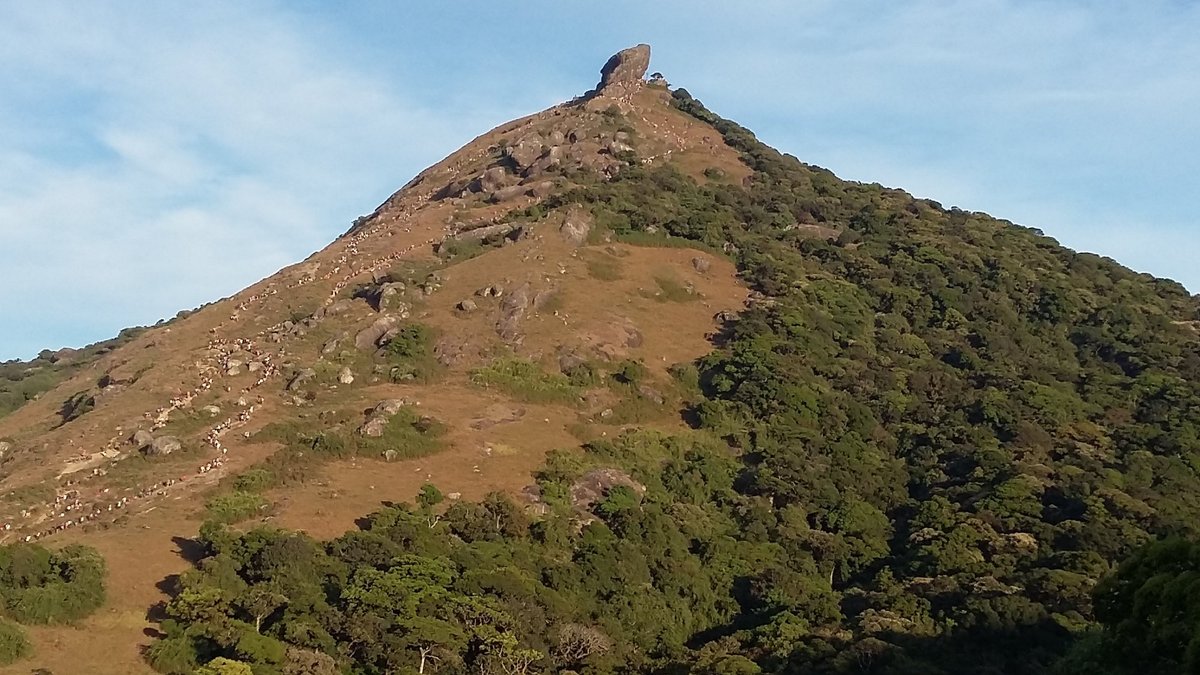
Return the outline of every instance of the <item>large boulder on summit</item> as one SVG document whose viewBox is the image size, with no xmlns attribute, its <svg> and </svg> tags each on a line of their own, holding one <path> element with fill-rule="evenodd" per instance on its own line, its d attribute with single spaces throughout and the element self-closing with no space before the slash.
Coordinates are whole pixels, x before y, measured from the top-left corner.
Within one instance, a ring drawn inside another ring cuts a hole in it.
<svg viewBox="0 0 1200 675">
<path fill-rule="evenodd" d="M 646 44 L 640 44 L 623 50 L 611 57 L 601 70 L 601 79 L 596 88 L 597 93 L 608 95 L 622 95 L 641 85 L 650 62 L 651 50 L 650 46 Z"/>
</svg>

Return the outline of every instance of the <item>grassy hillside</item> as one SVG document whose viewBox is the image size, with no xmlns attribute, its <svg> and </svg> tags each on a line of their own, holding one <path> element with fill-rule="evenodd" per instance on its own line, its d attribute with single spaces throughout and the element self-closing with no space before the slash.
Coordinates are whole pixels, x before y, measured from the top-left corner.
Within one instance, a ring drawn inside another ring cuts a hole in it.
<svg viewBox="0 0 1200 675">
<path fill-rule="evenodd" d="M 755 171 L 744 183 L 714 169 L 698 180 L 667 163 L 629 166 L 611 180 L 587 182 L 507 218 L 538 224 L 573 203 L 591 210 L 599 229 L 591 235 L 651 246 L 692 246 L 732 256 L 759 299 L 725 325 L 711 354 L 672 373 L 689 396 L 690 433 L 631 432 L 549 455 L 528 509 L 498 492 L 478 502 L 446 500 L 430 485 L 415 506 L 391 505 L 365 519 L 363 529 L 326 542 L 280 530 L 233 531 L 212 523 L 201 532 L 202 561 L 180 580 L 150 661 L 166 673 L 252 664 L 254 673 L 412 672 L 905 673 L 1045 673 L 1088 661 L 1066 653 L 1097 627 L 1092 588 L 1138 546 L 1166 534 L 1195 535 L 1200 518 L 1200 303 L 1177 284 L 1132 272 L 1109 260 L 1070 251 L 1038 232 L 981 214 L 952 209 L 879 186 L 850 183 L 763 146 L 748 131 L 707 111 L 682 90 L 673 105 L 713 126 Z"/>
</svg>

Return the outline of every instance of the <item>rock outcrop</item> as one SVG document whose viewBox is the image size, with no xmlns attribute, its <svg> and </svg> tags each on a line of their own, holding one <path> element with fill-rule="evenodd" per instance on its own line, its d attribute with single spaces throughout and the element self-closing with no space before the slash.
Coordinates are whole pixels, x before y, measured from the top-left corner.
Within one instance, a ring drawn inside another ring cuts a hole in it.
<svg viewBox="0 0 1200 675">
<path fill-rule="evenodd" d="M 360 331 L 355 337 L 355 346 L 361 351 L 371 351 L 380 346 L 385 335 L 399 324 L 400 318 L 393 316 L 385 316 L 376 320 L 369 326 Z"/>
<path fill-rule="evenodd" d="M 569 490 L 569 494 L 572 505 L 577 509 L 584 510 L 590 509 L 592 505 L 602 500 L 614 487 L 621 486 L 627 487 L 640 497 L 646 492 L 646 487 L 632 478 L 629 474 L 614 468 L 603 468 L 590 471 L 579 478 L 572 484 Z"/>
<path fill-rule="evenodd" d="M 525 282 L 503 298 L 500 308 L 500 317 L 497 323 L 496 328 L 498 335 L 507 342 L 516 342 L 521 335 L 520 326 L 522 321 L 531 302 L 532 291 L 529 282 Z"/>
<path fill-rule="evenodd" d="M 570 243 L 575 246 L 579 246 L 585 243 L 592 228 L 593 222 L 591 214 L 581 207 L 573 206 L 567 210 L 562 224 L 559 229 L 561 235 Z"/>
<path fill-rule="evenodd" d="M 147 447 L 143 448 L 143 452 L 148 455 L 155 456 L 165 456 L 181 449 L 182 445 L 180 441 L 176 438 L 171 436 L 163 436 L 154 439 Z"/>
<path fill-rule="evenodd" d="M 359 429 L 359 433 L 368 437 L 379 437 L 383 435 L 384 429 L 393 416 L 409 403 L 404 399 L 391 399 L 382 401 L 375 406 L 368 414 L 365 422 Z"/>
<path fill-rule="evenodd" d="M 133 435 L 130 440 L 133 445 L 138 449 L 141 450 L 151 445 L 154 441 L 154 436 L 149 431 L 143 430 L 138 430 Z"/>
<path fill-rule="evenodd" d="M 640 44 L 633 47 L 622 50 L 610 58 L 601 70 L 601 79 L 596 88 L 596 93 L 611 96 L 620 96 L 631 92 L 643 84 L 643 79 L 650 63 L 651 49 L 648 44 Z"/>
<path fill-rule="evenodd" d="M 317 376 L 316 370 L 309 368 L 304 368 L 297 372 L 288 383 L 285 388 L 288 391 L 294 391 L 310 380 Z"/>
</svg>

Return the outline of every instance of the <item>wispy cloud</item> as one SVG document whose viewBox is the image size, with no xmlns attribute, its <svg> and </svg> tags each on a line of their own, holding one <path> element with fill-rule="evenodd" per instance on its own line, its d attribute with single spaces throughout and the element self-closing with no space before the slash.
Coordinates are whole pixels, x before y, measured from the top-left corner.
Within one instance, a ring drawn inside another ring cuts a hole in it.
<svg viewBox="0 0 1200 675">
<path fill-rule="evenodd" d="M 430 161 L 453 148 L 477 120 L 475 111 L 433 111 L 404 93 L 403 84 L 366 77 L 328 52 L 285 13 L 244 5 L 166 6 L 122 12 L 117 5 L 9 4 L 0 19 L 0 86 L 14 93 L 0 119 L 0 162 L 0 265 L 5 279 L 0 295 L 1 356 L 24 355 L 74 339 L 100 339 L 131 323 L 147 323 L 236 290 L 315 249 Z"/>
<path fill-rule="evenodd" d="M 537 0 L 517 5 L 362 2 L 331 7 L 318 3 L 73 3 L 49 1 L 0 6 L 0 358 L 107 337 L 126 325 L 149 322 L 230 293 L 320 247 L 421 169 L 495 123 L 535 110 L 588 87 L 607 53 L 642 40 L 655 45 L 654 68 L 780 148 L 851 178 L 904 187 L 916 194 L 1040 227 L 1068 244 L 1116 257 L 1135 268 L 1177 278 L 1198 291 L 1200 280 L 1187 252 L 1200 250 L 1200 233 L 1190 205 L 1200 162 L 1200 45 L 1200 6 L 1193 3 L 981 0 L 918 0 L 902 3 L 675 0 L 584 4 Z"/>
</svg>

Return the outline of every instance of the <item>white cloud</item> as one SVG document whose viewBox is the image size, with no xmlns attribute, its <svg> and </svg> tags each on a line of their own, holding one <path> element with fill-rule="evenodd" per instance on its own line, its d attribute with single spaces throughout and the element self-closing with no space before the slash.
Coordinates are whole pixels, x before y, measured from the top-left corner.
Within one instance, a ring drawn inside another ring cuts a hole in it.
<svg viewBox="0 0 1200 675">
<path fill-rule="evenodd" d="M 655 45 L 655 69 L 778 147 L 851 178 L 904 187 L 919 195 L 1036 226 L 1064 241 L 1200 287 L 1200 279 L 1182 252 L 1200 249 L 1200 232 L 1188 206 L 1200 162 L 1200 50 L 1200 5 L 1162 2 L 1117 3 L 918 0 L 904 3 L 631 1 L 592 5 L 534 2 L 517 8 L 417 6 L 384 3 L 330 7 L 263 3 L 71 3 L 50 1 L 0 6 L 0 234 L 0 358 L 109 336 L 125 325 L 146 323 L 235 291 L 320 247 L 420 170 L 492 125 L 549 105 L 594 82 L 594 73 L 609 51 L 643 40 Z"/>
<path fill-rule="evenodd" d="M 121 12 L 118 5 L 30 3 L 0 9 L 0 86 L 11 87 L 23 109 L 0 112 L 0 137 L 20 140 L 0 143 L 0 264 L 5 280 L 0 292 L 1 357 L 23 355 L 67 341 L 99 340 L 132 323 L 147 323 L 237 290 L 320 247 L 413 174 L 463 140 L 457 123 L 472 124 L 473 111 L 435 113 L 403 97 L 396 83 L 369 79 L 322 51 L 282 14 L 236 5 L 174 6 Z M 63 126 L 39 122 L 38 115 L 63 114 Z"/>
</svg>

